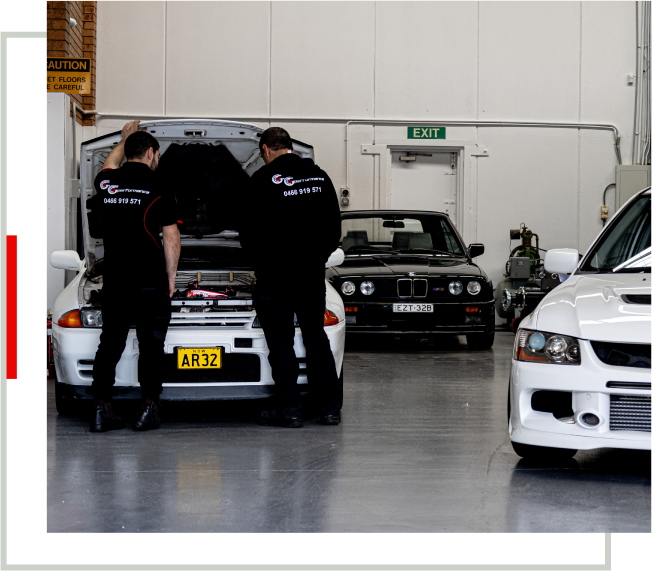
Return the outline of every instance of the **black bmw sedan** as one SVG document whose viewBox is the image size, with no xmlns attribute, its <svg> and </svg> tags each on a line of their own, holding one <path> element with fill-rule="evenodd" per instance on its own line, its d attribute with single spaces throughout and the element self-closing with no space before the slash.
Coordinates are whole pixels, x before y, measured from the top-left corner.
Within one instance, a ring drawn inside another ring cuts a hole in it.
<svg viewBox="0 0 652 571">
<path fill-rule="evenodd" d="M 483 244 L 472 244 L 467 248 L 457 230 L 445 214 L 434 212 L 393 210 L 389 211 L 350 211 L 342 213 L 342 231 L 341 246 L 345 254 L 345 263 L 327 271 L 326 277 L 341 295 L 345 305 L 347 334 L 360 333 L 410 334 L 424 336 L 435 334 L 465 335 L 470 349 L 488 349 L 493 345 L 495 324 L 493 287 L 489 277 L 471 260 L 484 252 Z"/>
</svg>

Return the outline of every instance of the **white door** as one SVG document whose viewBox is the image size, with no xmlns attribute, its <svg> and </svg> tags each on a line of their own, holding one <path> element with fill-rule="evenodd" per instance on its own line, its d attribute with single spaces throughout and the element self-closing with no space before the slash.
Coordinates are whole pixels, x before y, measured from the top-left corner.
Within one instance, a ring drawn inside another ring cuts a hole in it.
<svg viewBox="0 0 652 571">
<path fill-rule="evenodd" d="M 458 154 L 447 152 L 413 151 L 394 151 L 392 155 L 391 168 L 390 209 L 437 211 L 447 213 L 453 223 L 457 224 L 457 164 Z"/>
</svg>

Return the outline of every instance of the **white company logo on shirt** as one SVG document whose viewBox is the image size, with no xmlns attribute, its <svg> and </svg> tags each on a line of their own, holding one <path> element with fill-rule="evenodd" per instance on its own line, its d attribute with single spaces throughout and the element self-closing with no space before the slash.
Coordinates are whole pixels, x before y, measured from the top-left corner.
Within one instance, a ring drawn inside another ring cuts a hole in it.
<svg viewBox="0 0 652 571">
<path fill-rule="evenodd" d="M 272 182 L 276 184 L 281 184 L 283 181 L 287 186 L 291 186 L 296 183 L 295 182 L 293 178 L 294 177 L 285 177 L 285 179 L 282 175 L 278 174 L 272 177 Z"/>
</svg>

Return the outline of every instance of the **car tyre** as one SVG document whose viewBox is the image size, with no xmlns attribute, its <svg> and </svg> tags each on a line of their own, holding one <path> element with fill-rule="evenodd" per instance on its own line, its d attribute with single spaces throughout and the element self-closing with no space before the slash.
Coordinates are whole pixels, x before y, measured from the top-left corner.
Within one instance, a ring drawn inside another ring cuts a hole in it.
<svg viewBox="0 0 652 571">
<path fill-rule="evenodd" d="M 467 343 L 468 347 L 472 350 L 490 350 L 494 343 L 495 332 L 491 331 L 493 332 L 486 334 L 466 334 Z"/>
<path fill-rule="evenodd" d="M 562 460 L 571 459 L 577 452 L 577 450 L 530 445 L 516 442 L 511 442 L 514 452 L 523 458 L 531 460 Z"/>
<path fill-rule="evenodd" d="M 55 378 L 55 403 L 57 412 L 61 415 L 66 416 L 71 416 L 76 414 L 79 410 L 78 404 L 70 394 L 67 394 L 66 388 L 59 382 Z"/>
</svg>

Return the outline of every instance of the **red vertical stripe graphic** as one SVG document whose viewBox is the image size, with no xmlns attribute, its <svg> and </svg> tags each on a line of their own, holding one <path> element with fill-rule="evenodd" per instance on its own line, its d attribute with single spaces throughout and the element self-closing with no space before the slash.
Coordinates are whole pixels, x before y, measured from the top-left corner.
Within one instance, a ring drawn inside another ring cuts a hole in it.
<svg viewBox="0 0 652 571">
<path fill-rule="evenodd" d="M 32 379 L 32 236 L 27 234 L 22 236 L 7 236 L 7 332 L 7 379 Z"/>
</svg>

